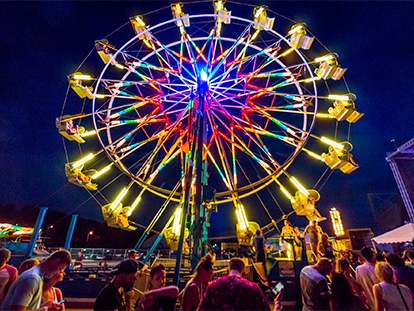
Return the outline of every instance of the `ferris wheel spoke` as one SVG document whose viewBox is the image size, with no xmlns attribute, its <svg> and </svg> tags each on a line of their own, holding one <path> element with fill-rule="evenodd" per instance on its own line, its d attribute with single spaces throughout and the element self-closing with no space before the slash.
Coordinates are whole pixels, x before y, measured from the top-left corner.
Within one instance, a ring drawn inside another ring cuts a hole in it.
<svg viewBox="0 0 414 311">
<path fill-rule="evenodd" d="M 232 45 L 231 47 L 222 53 L 215 59 L 212 61 L 212 65 L 218 62 L 218 63 L 210 74 L 211 78 L 223 64 L 227 59 L 233 50 L 245 40 L 245 38 L 244 37 L 249 30 L 250 29 L 250 25 L 248 25 L 242 32 L 238 38 Z"/>
<path fill-rule="evenodd" d="M 255 143 L 255 144 L 263 153 L 267 154 L 266 150 L 263 147 L 259 142 L 257 142 L 256 138 L 246 131 L 243 131 L 244 134 Z M 254 158 L 258 158 L 255 156 L 254 157 L 254 153 L 249 150 L 251 149 L 247 147 L 243 141 L 238 135 L 234 135 L 242 146 L 252 154 Z M 231 132 L 231 130 L 225 122 L 223 122 L 212 110 L 212 113 L 227 130 L 230 134 Z M 231 119 L 238 125 L 239 125 L 239 122 L 238 121 L 233 118 L 235 117 L 230 116 Z M 240 124 L 240 128 L 243 129 L 243 128 Z"/>
<path fill-rule="evenodd" d="M 224 178 L 223 174 L 220 174 L 222 178 L 223 181 L 229 190 L 233 190 L 235 185 L 233 184 L 234 176 L 233 179 L 230 178 L 231 174 L 231 170 L 230 170 L 226 155 L 225 148 L 223 148 L 224 145 L 222 144 L 220 136 L 218 134 L 217 130 L 217 126 L 210 112 L 207 111 L 207 115 L 210 122 L 211 128 L 213 129 L 214 133 L 214 137 L 212 137 L 212 138 L 216 144 L 217 151 L 219 155 L 220 160 L 226 176 Z M 210 153 L 210 157 L 211 157 L 213 162 L 216 163 L 211 154 Z M 220 170 L 218 166 L 218 165 L 215 164 L 217 170 Z"/>
<path fill-rule="evenodd" d="M 174 51 L 163 44 L 157 39 L 153 36 L 154 39 L 156 39 L 156 41 L 160 47 L 161 48 L 167 52 L 170 57 L 177 63 L 179 67 L 185 70 L 187 74 L 189 74 L 192 80 L 188 80 L 191 81 L 195 81 L 197 80 L 195 76 L 184 66 L 179 66 L 180 64 L 180 60 L 179 62 L 176 57 L 179 57 L 181 61 L 181 59 L 183 56 L 177 53 L 177 55 L 175 55 Z M 183 80 L 183 82 L 186 80 L 181 74 L 179 78 Z M 182 49 L 181 50 L 182 52 Z"/>
<path fill-rule="evenodd" d="M 160 144 L 152 151 L 148 161 L 154 157 L 159 150 L 167 140 L 169 138 L 170 134 L 169 132 L 169 134 L 165 136 Z M 191 103 L 189 103 L 186 109 L 182 111 L 182 112 L 175 122 L 172 124 L 171 129 L 171 130 L 175 128 L 184 117 L 190 107 Z M 139 177 L 138 176 L 142 173 L 142 167 L 141 167 L 135 176 Z M 188 126 L 190 127 L 190 123 Z"/>
</svg>

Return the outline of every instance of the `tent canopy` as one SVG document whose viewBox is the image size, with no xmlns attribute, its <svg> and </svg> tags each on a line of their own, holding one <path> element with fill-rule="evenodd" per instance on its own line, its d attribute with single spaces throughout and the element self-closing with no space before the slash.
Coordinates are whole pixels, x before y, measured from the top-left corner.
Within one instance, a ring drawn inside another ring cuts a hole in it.
<svg viewBox="0 0 414 311">
<path fill-rule="evenodd" d="M 414 223 L 409 223 L 397 228 L 378 236 L 373 238 L 374 241 L 379 244 L 394 243 L 401 243 L 412 242 L 414 237 Z"/>
</svg>

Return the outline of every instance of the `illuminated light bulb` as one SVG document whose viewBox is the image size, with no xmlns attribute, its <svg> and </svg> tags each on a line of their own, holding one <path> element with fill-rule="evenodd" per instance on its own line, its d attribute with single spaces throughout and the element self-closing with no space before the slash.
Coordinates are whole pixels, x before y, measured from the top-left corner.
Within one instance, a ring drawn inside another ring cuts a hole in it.
<svg viewBox="0 0 414 311">
<path fill-rule="evenodd" d="M 330 54 L 331 55 L 322 56 L 324 57 L 319 57 L 315 59 L 315 62 L 321 62 L 329 60 L 334 58 L 334 55 Z"/>
<path fill-rule="evenodd" d="M 180 231 L 180 224 L 181 212 L 182 208 L 180 207 L 179 206 L 176 210 L 174 218 L 173 228 L 172 231 L 177 235 L 179 235 Z"/>
<path fill-rule="evenodd" d="M 110 209 L 113 210 L 118 206 L 121 201 L 128 191 L 128 189 L 127 188 L 123 188 L 123 189 L 113 203 L 111 204 Z"/>
<path fill-rule="evenodd" d="M 130 216 L 131 216 L 132 213 L 141 200 L 141 196 L 138 196 L 130 207 L 130 208 L 127 213 L 128 218 Z"/>
<path fill-rule="evenodd" d="M 146 26 L 144 22 L 138 17 L 140 16 L 136 16 L 135 19 L 142 27 L 145 27 Z"/>
<path fill-rule="evenodd" d="M 247 219 L 243 205 L 240 205 L 241 216 L 242 216 L 244 223 L 246 228 L 248 228 L 248 223 Z"/>
<path fill-rule="evenodd" d="M 312 152 L 313 151 L 309 151 L 306 153 L 312 157 L 316 158 L 316 159 L 320 160 L 323 158 L 321 156 L 317 154 Z"/>
<path fill-rule="evenodd" d="M 95 179 L 99 177 L 111 169 L 112 165 L 111 163 L 110 165 L 106 166 L 106 167 L 99 171 L 95 174 L 92 177 L 91 175 L 91 179 Z"/>
<path fill-rule="evenodd" d="M 217 11 L 219 11 L 223 8 L 222 3 L 222 1 L 220 0 L 217 2 Z"/>
<path fill-rule="evenodd" d="M 181 13 L 181 8 L 179 3 L 177 3 L 176 6 L 177 13 Z"/>
<path fill-rule="evenodd" d="M 318 113 L 317 112 L 316 117 L 323 118 L 334 118 L 334 117 L 328 114 Z"/>
<path fill-rule="evenodd" d="M 311 78 L 309 78 L 302 81 L 306 83 L 309 82 L 311 82 L 315 80 L 316 82 L 316 80 L 320 80 L 322 78 L 318 76 Z"/>
<path fill-rule="evenodd" d="M 87 137 L 93 135 L 97 134 L 96 133 L 96 131 L 94 130 L 92 131 L 88 131 L 81 134 L 79 135 L 82 137 Z"/>
<path fill-rule="evenodd" d="M 261 30 L 256 30 L 256 31 L 252 36 L 250 40 L 252 41 L 256 38 L 260 31 Z"/>
<path fill-rule="evenodd" d="M 201 81 L 208 81 L 208 77 L 206 72 L 205 72 L 203 68 L 200 73 L 200 77 Z"/>
<path fill-rule="evenodd" d="M 255 18 L 256 18 L 260 16 L 264 9 L 263 7 L 260 7 L 257 12 L 256 11 Z"/>
<path fill-rule="evenodd" d="M 293 51 L 294 49 L 295 48 L 291 48 L 289 49 L 280 55 L 279 57 L 283 57 L 287 55 Z"/>
<path fill-rule="evenodd" d="M 300 192 L 307 196 L 309 195 L 309 192 L 299 183 L 295 177 L 291 177 L 290 180 L 298 189 Z"/>
<path fill-rule="evenodd" d="M 78 80 L 92 80 L 92 77 L 89 75 L 78 74 L 74 74 L 73 77 L 73 79 Z"/>
<path fill-rule="evenodd" d="M 120 69 L 124 69 L 126 68 L 122 65 L 118 63 L 114 66 Z"/>
<path fill-rule="evenodd" d="M 295 201 L 288 191 L 282 186 L 280 186 L 280 189 L 293 204 Z"/>
<path fill-rule="evenodd" d="M 242 216 L 241 213 L 240 209 L 236 209 L 236 214 L 238 219 L 239 225 L 241 230 L 245 230 L 246 229 L 246 225 L 245 224 Z"/>
<path fill-rule="evenodd" d="M 94 155 L 95 154 L 91 153 L 89 154 L 83 158 L 72 165 L 72 168 L 77 168 L 79 167 L 94 157 Z"/>
<path fill-rule="evenodd" d="M 96 94 L 95 97 L 97 98 L 101 98 L 99 99 L 105 98 L 106 95 L 102 94 Z"/>
<path fill-rule="evenodd" d="M 302 25 L 298 25 L 298 26 L 292 29 L 288 32 L 288 35 L 291 35 L 296 32 L 303 28 L 303 27 Z"/>
<path fill-rule="evenodd" d="M 330 95 L 329 94 L 328 99 L 333 100 L 339 100 L 346 101 L 350 100 L 350 97 L 346 95 Z"/>
<path fill-rule="evenodd" d="M 321 141 L 334 147 L 335 148 L 342 150 L 344 147 L 344 146 L 340 144 L 325 137 L 323 137 L 322 136 Z"/>
</svg>

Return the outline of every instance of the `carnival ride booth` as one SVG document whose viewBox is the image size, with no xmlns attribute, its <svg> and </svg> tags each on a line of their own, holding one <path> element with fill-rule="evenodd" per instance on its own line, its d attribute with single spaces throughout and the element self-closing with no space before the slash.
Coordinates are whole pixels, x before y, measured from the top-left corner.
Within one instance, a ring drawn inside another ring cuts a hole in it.
<svg viewBox="0 0 414 311">
<path fill-rule="evenodd" d="M 33 233 L 34 228 L 24 227 L 6 223 L 0 223 L 0 239 L 4 240 L 13 241 L 18 241 L 22 239 L 30 239 L 30 237 Z"/>
<path fill-rule="evenodd" d="M 379 249 L 384 250 L 386 249 L 392 251 L 402 248 L 408 243 L 411 243 L 411 248 L 414 238 L 414 223 L 408 223 L 406 224 L 376 237 L 372 239 L 376 244 Z"/>
</svg>

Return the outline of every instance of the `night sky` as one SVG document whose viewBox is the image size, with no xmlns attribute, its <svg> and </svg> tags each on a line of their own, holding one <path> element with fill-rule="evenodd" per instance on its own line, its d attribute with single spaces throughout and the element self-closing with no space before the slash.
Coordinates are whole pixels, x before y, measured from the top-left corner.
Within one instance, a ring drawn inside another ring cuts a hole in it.
<svg viewBox="0 0 414 311">
<path fill-rule="evenodd" d="M 12 203 L 18 206 L 30 204 L 72 213 L 102 221 L 100 208 L 84 190 L 68 183 L 64 173 L 65 155 L 61 136 L 55 128 L 55 118 L 59 116 L 68 90 L 67 75 L 72 74 L 93 47 L 94 40 L 102 38 L 129 21 L 129 17 L 149 12 L 168 5 L 169 1 L 96 2 L 33 1 L 29 2 L 2 2 L 0 13 L 1 60 L 0 135 L 0 159 L 1 163 L 0 186 L 0 204 Z M 346 228 L 372 227 L 376 230 L 367 193 L 397 193 L 398 189 L 389 166 L 385 159 L 387 153 L 395 150 L 393 139 L 398 147 L 413 137 L 412 127 L 413 111 L 411 100 L 414 96 L 412 81 L 414 46 L 411 41 L 414 28 L 412 21 L 414 10 L 413 2 L 376 1 L 256 1 L 251 3 L 268 5 L 271 10 L 297 21 L 305 22 L 312 33 L 331 50 L 339 54 L 341 65 L 348 68 L 345 77 L 351 91 L 357 95 L 356 106 L 358 111 L 365 114 L 351 129 L 351 141 L 354 147 L 353 155 L 360 168 L 349 175 L 336 170 L 321 192 L 322 199 L 317 203 L 320 210 L 325 216 L 334 205 L 341 211 Z M 214 223 L 210 234 L 217 235 L 231 231 L 235 225 L 225 220 L 231 213 L 221 210 L 221 214 L 213 216 Z M 282 215 L 275 207 L 271 212 L 275 220 Z M 266 225 L 270 220 L 262 218 L 255 220 L 261 225 Z M 297 217 L 292 220 L 301 225 L 305 221 Z M 291 209 L 284 200 L 284 209 L 287 213 Z M 326 222 L 321 225 L 327 230 L 331 226 Z M 233 6 L 229 1 L 226 6 L 231 11 Z M 274 30 L 279 31 L 276 24 Z M 313 172 L 308 170 L 305 175 Z"/>
</svg>

